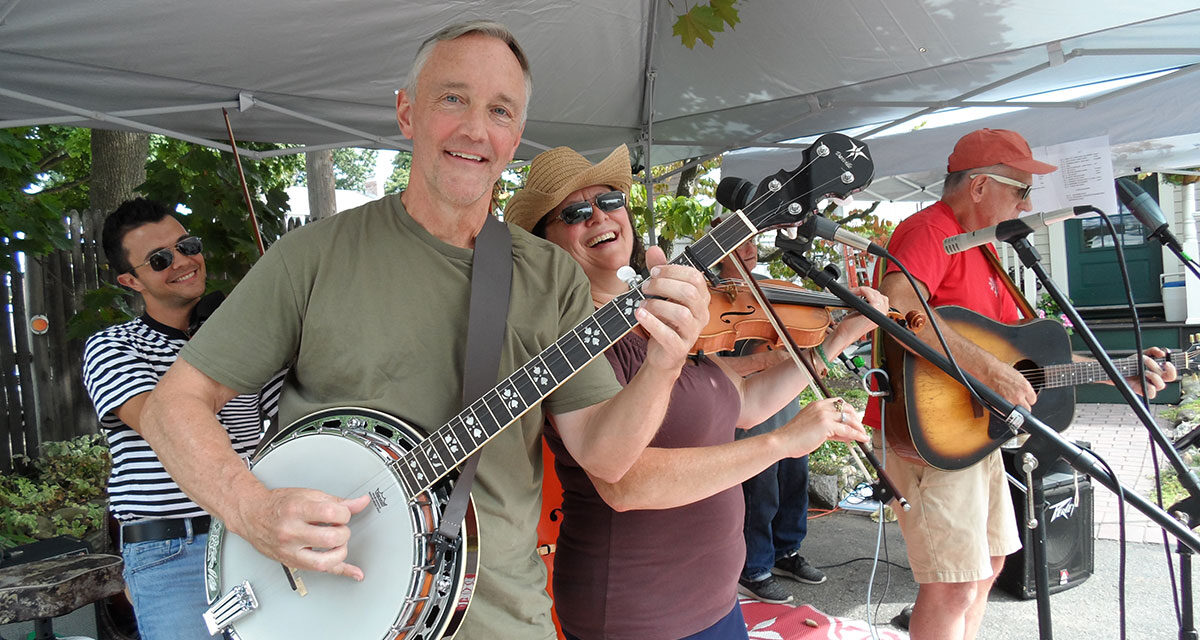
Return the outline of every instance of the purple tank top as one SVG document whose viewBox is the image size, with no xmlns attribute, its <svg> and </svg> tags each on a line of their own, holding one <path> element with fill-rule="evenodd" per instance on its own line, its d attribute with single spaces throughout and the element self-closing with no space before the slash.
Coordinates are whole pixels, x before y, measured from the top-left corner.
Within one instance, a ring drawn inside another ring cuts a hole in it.
<svg viewBox="0 0 1200 640">
<path fill-rule="evenodd" d="M 728 614 L 736 600 L 736 582 L 746 557 L 743 535 L 744 504 L 740 485 L 703 500 L 674 509 L 615 512 L 597 493 L 586 474 L 569 455 L 553 427 L 545 430 L 564 492 L 563 519 L 556 548 L 553 580 L 555 607 L 564 630 L 583 639 L 672 640 L 704 630 Z M 710 360 L 688 361 L 675 385 L 664 423 L 650 446 L 676 448 L 716 445 L 733 441 L 736 418 L 740 410 L 737 392 L 723 371 Z M 645 359 L 647 343 L 640 335 L 630 333 L 605 352 L 621 384 L 627 384 Z"/>
</svg>

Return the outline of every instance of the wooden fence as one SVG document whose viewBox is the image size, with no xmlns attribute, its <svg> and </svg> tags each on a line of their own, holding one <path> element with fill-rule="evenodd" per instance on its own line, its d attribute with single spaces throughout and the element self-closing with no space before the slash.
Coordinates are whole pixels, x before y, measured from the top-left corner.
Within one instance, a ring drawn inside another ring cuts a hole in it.
<svg viewBox="0 0 1200 640">
<path fill-rule="evenodd" d="M 103 266 L 105 262 L 99 239 L 105 212 L 70 213 L 68 225 L 71 248 L 24 262 L 24 269 L 7 273 L 0 280 L 0 295 L 6 303 L 5 313 L 0 313 L 0 397 L 5 409 L 4 436 L 0 451 L 0 471 L 10 471 L 15 454 L 36 456 L 41 442 L 67 439 L 98 430 L 98 421 L 82 383 L 81 371 L 83 339 L 67 339 L 67 322 L 83 305 L 83 294 L 98 287 L 103 280 L 115 283 L 115 278 Z M 32 320 L 45 316 L 45 330 Z"/>
</svg>

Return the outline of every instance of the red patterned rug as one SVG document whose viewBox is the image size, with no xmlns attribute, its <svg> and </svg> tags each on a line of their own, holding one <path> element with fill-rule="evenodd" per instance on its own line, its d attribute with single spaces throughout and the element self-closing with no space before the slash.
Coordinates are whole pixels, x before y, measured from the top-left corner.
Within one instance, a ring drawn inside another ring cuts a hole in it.
<svg viewBox="0 0 1200 640">
<path fill-rule="evenodd" d="M 763 603 L 750 598 L 738 598 L 751 640 L 869 640 L 873 637 L 866 621 L 829 616 L 808 605 L 794 606 Z M 894 630 L 876 627 L 876 635 L 882 640 L 902 640 L 908 636 Z"/>
</svg>

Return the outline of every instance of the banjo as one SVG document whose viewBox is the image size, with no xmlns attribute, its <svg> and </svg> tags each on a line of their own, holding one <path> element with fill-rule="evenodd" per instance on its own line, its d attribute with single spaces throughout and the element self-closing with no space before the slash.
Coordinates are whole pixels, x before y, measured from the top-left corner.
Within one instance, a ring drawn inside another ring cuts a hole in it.
<svg viewBox="0 0 1200 640">
<path fill-rule="evenodd" d="M 264 555 L 214 519 L 206 550 L 205 580 L 210 608 L 203 616 L 211 634 L 225 632 L 236 640 L 297 639 L 343 637 L 415 640 L 433 640 L 455 634 L 465 616 L 477 576 L 479 537 L 473 505 L 468 505 L 461 536 L 451 545 L 439 544 L 436 533 L 453 484 L 456 467 L 637 325 L 633 311 L 646 299 L 637 285 L 608 303 L 429 435 L 386 413 L 360 408 L 333 408 L 305 416 L 279 431 L 251 459 L 251 472 L 268 488 L 299 487 L 316 489 L 335 496 L 370 495 L 370 504 L 350 520 L 354 542 L 345 561 L 368 569 L 362 583 L 321 572 L 294 570 Z M 849 195 L 870 183 L 874 168 L 863 144 L 841 134 L 825 134 L 804 151 L 804 161 L 796 170 L 779 172 L 763 180 L 754 202 L 730 216 L 671 262 L 706 270 L 761 231 L 799 224 L 824 197 Z"/>
</svg>

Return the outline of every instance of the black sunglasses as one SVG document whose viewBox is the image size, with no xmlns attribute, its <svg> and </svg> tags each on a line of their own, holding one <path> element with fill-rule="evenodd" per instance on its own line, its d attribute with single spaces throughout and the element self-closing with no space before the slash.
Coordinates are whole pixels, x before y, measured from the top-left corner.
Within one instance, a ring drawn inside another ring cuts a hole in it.
<svg viewBox="0 0 1200 640">
<path fill-rule="evenodd" d="M 599 194 L 591 201 L 586 200 L 566 206 L 559 212 L 558 217 L 564 224 L 572 225 L 589 220 L 593 214 L 592 202 L 602 211 L 609 213 L 625 206 L 626 202 L 625 194 L 618 190 Z"/>
<path fill-rule="evenodd" d="M 155 272 L 160 272 L 171 266 L 174 261 L 174 253 L 170 247 L 164 247 L 151 253 L 146 261 L 129 269 L 128 273 L 132 273 L 137 269 L 148 264 Z M 189 236 L 177 242 L 173 248 L 183 255 L 190 256 L 199 254 L 202 250 L 202 239 L 195 236 Z"/>
</svg>

